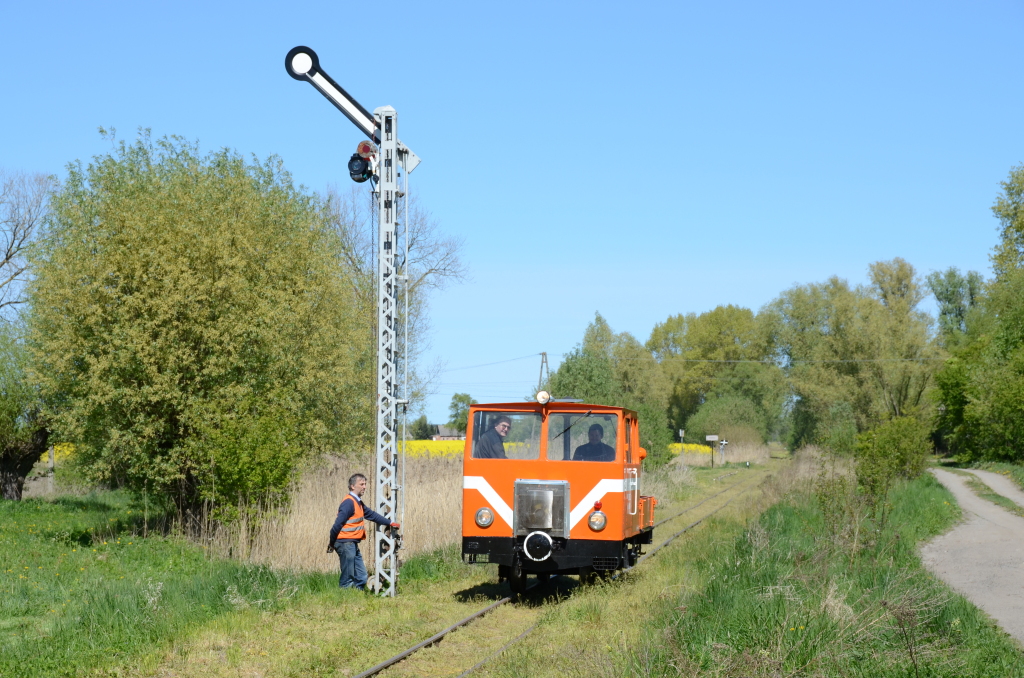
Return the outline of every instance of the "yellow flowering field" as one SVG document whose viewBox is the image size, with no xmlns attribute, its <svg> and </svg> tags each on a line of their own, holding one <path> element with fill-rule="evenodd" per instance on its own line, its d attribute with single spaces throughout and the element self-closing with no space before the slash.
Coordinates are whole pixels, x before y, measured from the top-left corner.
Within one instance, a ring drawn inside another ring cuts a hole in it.
<svg viewBox="0 0 1024 678">
<path fill-rule="evenodd" d="M 407 444 L 408 446 L 405 452 L 408 456 L 419 457 L 451 457 L 459 455 L 463 453 L 465 446 L 465 441 L 461 440 L 436 441 L 432 440 L 410 440 Z M 403 450 L 400 442 L 398 447 L 399 453 Z"/>
<path fill-rule="evenodd" d="M 684 453 L 687 454 L 712 454 L 712 447 L 705 445 L 681 443 L 673 443 L 669 445 L 669 449 L 672 454 L 677 455 Z"/>
<path fill-rule="evenodd" d="M 70 443 L 59 443 L 54 445 L 54 456 L 55 464 L 60 464 L 70 458 L 74 452 L 75 446 Z M 49 451 L 45 451 L 38 460 L 43 463 L 48 462 Z"/>
</svg>

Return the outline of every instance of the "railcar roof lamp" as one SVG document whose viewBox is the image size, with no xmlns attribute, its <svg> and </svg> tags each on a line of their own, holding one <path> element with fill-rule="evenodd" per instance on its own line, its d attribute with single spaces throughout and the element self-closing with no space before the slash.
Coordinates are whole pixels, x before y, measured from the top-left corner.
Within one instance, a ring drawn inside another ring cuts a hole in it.
<svg viewBox="0 0 1024 678">
<path fill-rule="evenodd" d="M 551 396 L 547 391 L 541 390 L 536 394 L 536 399 L 539 404 L 547 404 L 551 400 Z"/>
</svg>

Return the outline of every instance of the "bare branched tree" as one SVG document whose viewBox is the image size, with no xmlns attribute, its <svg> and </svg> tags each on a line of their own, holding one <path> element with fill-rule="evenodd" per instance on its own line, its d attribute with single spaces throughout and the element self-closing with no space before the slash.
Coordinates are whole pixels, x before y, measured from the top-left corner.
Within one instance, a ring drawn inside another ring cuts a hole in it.
<svg viewBox="0 0 1024 678">
<path fill-rule="evenodd" d="M 27 249 L 41 233 L 46 210 L 48 194 L 53 185 L 54 178 L 41 174 L 30 174 L 0 170 L 0 314 L 26 302 L 24 292 L 28 274 Z"/>
<path fill-rule="evenodd" d="M 438 222 L 413 197 L 408 206 L 409 247 L 408 262 L 399 260 L 398 265 L 409 278 L 409 348 L 407 363 L 413 403 L 422 403 L 422 399 L 432 392 L 431 385 L 443 369 L 443 364 L 421 365 L 418 360 L 429 347 L 429 329 L 428 298 L 430 293 L 467 279 L 467 268 L 460 258 L 464 243 L 462 238 L 445 234 L 441 230 Z M 376 247 L 377 225 L 372 193 L 364 187 L 354 186 L 345 194 L 333 186 L 326 194 L 326 204 L 331 222 L 342 242 L 344 263 L 353 273 L 354 292 L 361 301 L 371 306 L 375 304 L 376 286 Z M 399 257 L 404 250 L 404 231 L 398 244 Z M 405 219 L 405 205 L 400 202 L 398 214 Z"/>
</svg>

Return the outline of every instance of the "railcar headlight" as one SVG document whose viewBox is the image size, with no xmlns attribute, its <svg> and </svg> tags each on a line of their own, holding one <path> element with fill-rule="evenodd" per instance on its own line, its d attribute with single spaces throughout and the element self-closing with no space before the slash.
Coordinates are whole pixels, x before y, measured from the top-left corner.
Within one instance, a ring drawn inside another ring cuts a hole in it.
<svg viewBox="0 0 1024 678">
<path fill-rule="evenodd" d="M 493 512 L 488 508 L 485 507 L 478 510 L 475 515 L 475 521 L 477 525 L 484 528 L 488 527 L 493 523 L 494 517 Z"/>
<path fill-rule="evenodd" d="M 588 524 L 591 529 L 595 531 L 600 531 L 605 528 L 607 521 L 606 515 L 600 511 L 595 511 L 588 517 Z"/>
</svg>

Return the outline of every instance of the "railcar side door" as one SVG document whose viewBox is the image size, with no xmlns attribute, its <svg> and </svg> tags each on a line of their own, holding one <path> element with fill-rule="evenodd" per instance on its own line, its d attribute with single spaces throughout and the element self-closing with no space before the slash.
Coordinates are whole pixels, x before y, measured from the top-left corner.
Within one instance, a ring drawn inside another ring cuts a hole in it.
<svg viewBox="0 0 1024 678">
<path fill-rule="evenodd" d="M 623 470 L 624 530 L 626 536 L 631 536 L 639 532 L 641 516 L 639 514 L 639 484 L 640 462 L 637 443 L 635 439 L 632 420 L 627 418 L 621 428 L 623 432 L 625 455 L 625 462 Z"/>
</svg>

